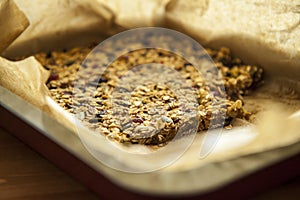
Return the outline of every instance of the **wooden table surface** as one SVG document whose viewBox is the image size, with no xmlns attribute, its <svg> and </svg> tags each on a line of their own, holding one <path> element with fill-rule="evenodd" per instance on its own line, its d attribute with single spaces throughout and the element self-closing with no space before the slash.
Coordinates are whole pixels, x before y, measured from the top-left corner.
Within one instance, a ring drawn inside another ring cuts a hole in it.
<svg viewBox="0 0 300 200">
<path fill-rule="evenodd" d="M 70 199 L 75 200 L 88 199 L 90 200 L 97 199 L 95 195 L 79 183 L 63 172 L 47 160 L 32 150 L 13 136 L 1 129 L 0 130 L 0 199 L 44 199 L 42 200 L 51 199 Z"/>
<path fill-rule="evenodd" d="M 75 200 L 91 200 L 98 199 L 94 194 L 74 179 L 63 172 L 47 160 L 32 150 L 13 136 L 0 128 L 0 199 L 7 199 L 11 200 L 22 199 L 33 199 L 54 200 L 61 199 L 66 200 L 70 199 Z M 300 177 L 296 177 L 295 179 L 279 187 L 270 190 L 254 198 L 258 200 L 273 199 L 300 199 Z"/>
</svg>

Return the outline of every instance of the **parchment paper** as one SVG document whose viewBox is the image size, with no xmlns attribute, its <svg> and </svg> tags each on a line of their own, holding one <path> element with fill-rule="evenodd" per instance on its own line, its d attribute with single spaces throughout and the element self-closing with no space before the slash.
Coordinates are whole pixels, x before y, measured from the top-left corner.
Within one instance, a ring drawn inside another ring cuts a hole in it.
<svg viewBox="0 0 300 200">
<path fill-rule="evenodd" d="M 221 1 L 217 0 L 172 0 L 167 4 L 165 14 L 167 26 L 171 27 L 174 29 L 182 31 L 196 38 L 202 45 L 206 45 L 217 48 L 221 46 L 226 46 L 230 48 L 233 54 L 250 64 L 258 64 L 264 67 L 264 68 L 272 78 L 283 76 L 288 77 L 287 84 L 292 80 L 297 80 L 299 89 L 300 73 L 299 67 L 300 63 L 300 0 L 294 0 L 287 1 L 283 0 L 246 0 L 242 1 L 230 0 Z M 281 84 L 285 83 L 282 80 Z"/>
<path fill-rule="evenodd" d="M 112 28 L 112 22 L 115 16 L 107 7 L 97 1 L 89 0 L 53 0 L 49 1 L 39 0 L 26 1 L 22 0 L 15 0 L 16 4 L 22 9 L 29 20 L 31 24 L 25 32 L 13 42 L 3 54 L 6 57 L 27 56 L 40 51 L 50 51 L 48 50 L 67 48 L 73 46 L 89 45 L 92 42 L 98 42 L 108 35 L 108 31 Z"/>
<path fill-rule="evenodd" d="M 29 22 L 25 15 L 17 6 L 12 0 L 3 0 L 1 1 L 0 2 L 0 28 L 1 32 L 0 37 L 0 53 L 5 49 L 28 27 L 29 23 Z"/>
<path fill-rule="evenodd" d="M 209 156 L 204 159 L 199 160 L 197 156 L 205 134 L 199 134 L 190 149 L 176 162 L 172 165 L 158 172 L 153 172 L 153 179 L 160 174 L 164 174 L 165 178 L 172 178 L 172 172 L 196 171 L 206 166 L 212 166 L 209 173 L 214 174 L 214 168 L 235 158 L 241 158 L 276 148 L 282 148 L 300 142 L 299 116 L 289 117 L 300 108 L 299 97 L 296 91 L 298 86 L 297 84 L 291 85 L 287 88 L 282 88 L 279 82 L 265 82 L 263 87 L 245 99 L 247 105 L 249 110 L 257 113 L 257 120 L 253 125 L 245 122 L 239 123 L 231 130 L 225 131 L 215 149 Z M 77 42 L 73 43 L 73 40 L 77 40 L 78 36 L 83 33 L 89 33 L 91 30 L 91 35 L 100 34 L 104 37 L 106 32 L 110 32 L 117 23 L 114 20 L 114 13 L 102 5 L 87 0 L 85 1 L 52 1 L 51 4 L 45 4 L 40 7 L 41 3 L 34 5 L 38 7 L 37 15 L 31 12 L 30 6 L 25 3 L 18 2 L 26 11 L 32 24 L 24 34 L 13 43 L 7 50 L 4 55 L 14 56 L 23 55 L 42 50 L 46 51 L 50 49 L 73 46 L 78 44 Z M 74 131 L 75 135 L 76 129 L 73 117 L 52 101 L 45 85 L 49 73 L 32 57 L 23 60 L 18 62 L 13 62 L 9 61 L 4 58 L 0 58 L 0 85 L 7 88 L 20 96 L 29 102 L 37 106 Z M 105 140 L 99 141 L 87 130 L 84 136 L 84 140 L 90 143 L 95 151 L 100 151 L 128 166 L 142 168 L 145 163 L 126 157 L 117 156 L 114 152 L 109 149 L 105 148 Z M 232 170 L 237 170 L 242 174 L 245 169 L 244 166 L 251 165 L 252 159 L 241 159 L 243 163 L 239 166 L 232 166 Z M 113 171 L 105 172 L 118 183 L 118 177 L 124 186 L 125 184 L 120 174 Z M 210 177 L 201 177 L 201 182 L 209 182 Z M 171 190 L 167 186 L 159 188 L 158 182 L 157 190 Z M 52 17 L 48 18 L 40 13 L 46 12 L 51 14 Z M 57 17 L 59 12 L 57 10 L 64 11 L 64 14 Z M 65 43 L 60 43 L 63 39 L 67 39 Z M 214 181 L 218 182 L 218 177 L 214 177 Z M 128 174 L 124 173 L 123 176 L 128 178 Z M 139 183 L 131 183 L 137 187 Z M 71 20 L 63 23 L 64 19 Z M 229 179 L 234 179 L 237 177 L 229 177 Z M 55 23 L 59 24 L 53 28 Z M 233 146 L 238 143 L 242 145 Z M 189 187 L 183 184 L 182 187 Z M 38 17 L 33 20 L 33 16 Z M 77 34 L 72 34 L 74 30 Z M 92 36 L 90 41 L 94 41 Z M 277 110 L 277 106 L 282 109 Z M 115 177 L 113 174 L 119 174 Z"/>
<path fill-rule="evenodd" d="M 108 1 L 104 0 L 96 0 L 108 6 L 116 15 L 115 23 L 122 27 L 128 29 L 140 27 L 151 26 L 164 26 L 164 13 L 166 4 L 171 0 L 152 0 L 148 1 L 142 0 L 112 0 Z"/>
</svg>

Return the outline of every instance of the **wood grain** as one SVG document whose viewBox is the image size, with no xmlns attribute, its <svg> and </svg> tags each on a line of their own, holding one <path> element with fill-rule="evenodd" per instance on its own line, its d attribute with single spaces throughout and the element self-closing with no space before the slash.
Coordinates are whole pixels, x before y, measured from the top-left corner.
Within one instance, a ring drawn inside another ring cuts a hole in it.
<svg viewBox="0 0 300 200">
<path fill-rule="evenodd" d="M 19 199 L 68 199 L 79 200 L 83 199 L 92 200 L 97 199 L 95 195 L 83 186 L 57 168 L 51 163 L 32 150 L 27 146 L 8 133 L 1 129 L 0 130 L 0 199 L 8 199 L 12 200 Z"/>
</svg>

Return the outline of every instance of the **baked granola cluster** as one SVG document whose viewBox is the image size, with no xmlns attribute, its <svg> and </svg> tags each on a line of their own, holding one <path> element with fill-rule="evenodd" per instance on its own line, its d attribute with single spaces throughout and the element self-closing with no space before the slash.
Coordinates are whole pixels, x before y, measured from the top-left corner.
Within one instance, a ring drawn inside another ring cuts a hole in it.
<svg viewBox="0 0 300 200">
<path fill-rule="evenodd" d="M 111 56 L 100 52 L 93 52 L 92 58 L 86 55 L 91 52 L 92 48 L 74 48 L 70 50 L 36 54 L 35 57 L 52 73 L 47 83 L 53 99 L 66 110 L 75 115 L 88 127 L 104 134 L 113 139 L 122 143 L 135 143 L 162 146 L 175 137 L 177 132 L 196 125 L 199 131 L 221 127 L 230 128 L 231 119 L 238 118 L 248 119 L 252 115 L 243 108 L 243 96 L 248 94 L 262 79 L 263 71 L 260 67 L 243 64 L 240 59 L 231 57 L 229 48 L 222 48 L 218 50 L 205 49 L 213 59 L 222 76 L 222 80 L 214 79 L 209 82 L 197 70 L 192 64 L 180 56 L 164 50 L 151 48 L 131 51 L 119 57 L 111 63 L 107 63 L 105 56 Z"/>
</svg>

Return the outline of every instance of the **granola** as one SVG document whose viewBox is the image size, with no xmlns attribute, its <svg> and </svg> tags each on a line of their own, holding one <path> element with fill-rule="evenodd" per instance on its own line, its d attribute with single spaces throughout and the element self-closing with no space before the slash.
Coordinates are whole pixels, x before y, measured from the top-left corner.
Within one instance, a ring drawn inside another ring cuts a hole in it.
<svg viewBox="0 0 300 200">
<path fill-rule="evenodd" d="M 54 100 L 67 111 L 76 115 L 88 127 L 104 134 L 113 139 L 122 143 L 135 143 L 162 146 L 175 137 L 180 128 L 187 129 L 192 125 L 197 126 L 199 131 L 225 126 L 227 128 L 231 127 L 230 123 L 232 119 L 237 118 L 249 119 L 251 114 L 244 109 L 243 96 L 248 94 L 252 90 L 262 81 L 263 71 L 261 67 L 244 64 L 240 59 L 232 57 L 229 49 L 224 47 L 218 50 L 206 49 L 207 53 L 212 57 L 223 78 L 222 82 L 207 83 L 194 66 L 186 60 L 180 56 L 161 49 L 140 49 L 121 56 L 107 66 L 105 64 L 105 56 L 111 56 L 100 52 L 94 52 L 94 60 L 85 59 L 91 51 L 92 47 L 87 48 L 75 48 L 68 50 L 36 54 L 35 56 L 51 73 L 47 85 Z M 220 88 L 225 85 L 225 99 L 221 98 L 223 92 Z M 226 113 L 225 118 L 217 119 L 222 112 Z M 76 82 L 85 81 L 79 85 L 85 87 L 76 87 Z M 99 64 L 97 59 L 101 59 L 103 64 Z M 217 99 L 217 103 L 213 103 L 213 99 Z M 158 65 L 151 65 L 151 63 L 158 63 Z M 84 68 L 86 70 L 78 70 Z"/>
</svg>

